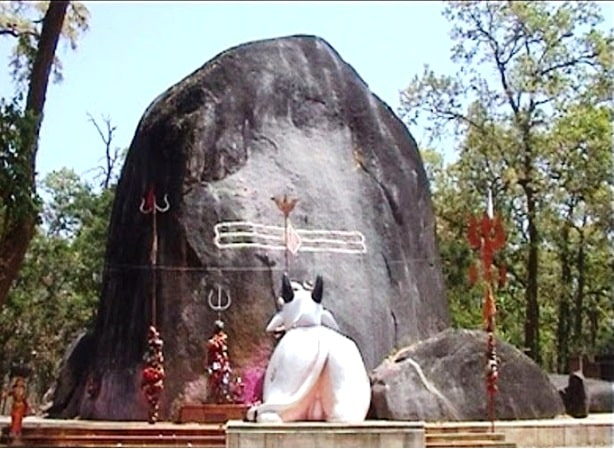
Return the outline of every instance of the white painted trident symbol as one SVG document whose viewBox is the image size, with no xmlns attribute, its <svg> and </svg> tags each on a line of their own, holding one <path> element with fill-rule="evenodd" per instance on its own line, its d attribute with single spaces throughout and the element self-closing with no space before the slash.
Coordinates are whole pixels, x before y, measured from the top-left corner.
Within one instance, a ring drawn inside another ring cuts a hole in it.
<svg viewBox="0 0 614 449">
<path fill-rule="evenodd" d="M 231 304 L 231 299 L 230 295 L 227 290 L 222 288 L 218 284 L 217 289 L 217 300 L 214 304 L 213 298 L 214 290 L 213 288 L 210 289 L 208 295 L 208 302 L 209 306 L 212 310 L 217 312 L 219 321 L 221 318 L 221 313 L 229 308 Z M 223 302 L 223 294 L 224 292 L 225 300 Z"/>
</svg>

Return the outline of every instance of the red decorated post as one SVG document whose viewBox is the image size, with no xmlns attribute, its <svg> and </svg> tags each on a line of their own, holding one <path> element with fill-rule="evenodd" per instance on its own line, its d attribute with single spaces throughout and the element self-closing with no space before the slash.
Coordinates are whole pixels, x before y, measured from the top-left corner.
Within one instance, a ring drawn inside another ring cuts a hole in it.
<svg viewBox="0 0 614 449">
<path fill-rule="evenodd" d="M 498 270 L 494 263 L 494 257 L 496 252 L 503 248 L 505 241 L 505 233 L 500 215 L 494 215 L 491 191 L 489 191 L 487 210 L 480 219 L 474 217 L 470 217 L 467 237 L 471 248 L 479 253 L 479 264 L 475 263 L 470 266 L 469 273 L 470 284 L 475 284 L 481 276 L 484 287 L 484 298 L 483 309 L 484 327 L 487 334 L 486 365 L 486 389 L 488 397 L 489 418 L 491 422 L 491 431 L 494 432 L 495 410 L 495 395 L 497 391 L 498 367 L 498 359 L 496 354 L 495 327 L 496 304 L 494 295 L 494 291 L 497 286 L 501 287 L 505 284 L 506 273 L 503 265 L 499 265 Z"/>
<path fill-rule="evenodd" d="M 224 329 L 224 323 L 221 318 L 221 313 L 229 308 L 232 302 L 229 293 L 225 290 L 218 286 L 216 296 L 211 289 L 208 296 L 208 302 L 211 309 L 217 312 L 218 317 L 214 324 L 214 332 L 207 342 L 206 347 L 207 396 L 209 400 L 216 404 L 237 404 L 242 402 L 243 398 L 243 383 L 240 377 L 234 375 L 231 364 L 228 349 L 228 337 Z"/>
<path fill-rule="evenodd" d="M 141 213 L 152 215 L 152 243 L 150 253 L 151 274 L 152 278 L 151 315 L 151 324 L 148 330 L 147 339 L 147 348 L 144 358 L 145 365 L 142 372 L 142 381 L 141 386 L 149 406 L 148 417 L 149 423 L 153 424 L 157 423 L 159 408 L 159 399 L 164 387 L 164 373 L 163 341 L 156 327 L 157 305 L 156 289 L 157 285 L 156 273 L 158 240 L 157 231 L 157 213 L 167 212 L 170 208 L 167 195 L 164 196 L 164 205 L 157 204 L 154 186 L 152 184 L 141 202 L 139 209 Z"/>
</svg>

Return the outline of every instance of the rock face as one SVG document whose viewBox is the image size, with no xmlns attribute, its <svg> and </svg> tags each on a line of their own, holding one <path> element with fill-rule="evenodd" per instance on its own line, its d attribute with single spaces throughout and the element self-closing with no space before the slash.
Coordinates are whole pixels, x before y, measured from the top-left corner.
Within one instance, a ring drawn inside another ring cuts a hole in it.
<svg viewBox="0 0 614 449">
<path fill-rule="evenodd" d="M 146 407 L 139 388 L 146 331 L 151 320 L 152 274 L 148 268 L 152 234 L 152 216 L 139 213 L 140 200 L 151 184 L 155 186 L 159 204 L 167 194 L 171 210 L 158 214 L 157 325 L 165 342 L 166 378 L 159 419 L 168 419 L 172 408 L 189 397 L 204 373 L 203 344 L 211 334 L 217 314 L 208 307 L 207 296 L 219 286 L 229 293 L 233 304 L 223 314 L 235 373 L 265 363 L 275 341 L 261 330 L 274 312 L 284 263 L 284 251 L 261 247 L 226 248 L 215 244 L 214 225 L 227 221 L 242 220 L 260 225 L 283 226 L 283 217 L 271 197 L 286 194 L 300 200 L 289 218 L 297 230 L 353 230 L 363 234 L 366 253 L 306 251 L 305 234 L 302 249 L 288 257 L 290 277 L 312 281 L 321 273 L 327 286 L 327 306 L 338 320 L 341 330 L 357 343 L 370 370 L 394 349 L 436 334 L 448 326 L 449 318 L 434 231 L 434 217 L 427 179 L 416 145 L 404 125 L 325 40 L 310 36 L 296 36 L 244 44 L 224 52 L 159 96 L 143 115 L 131 145 L 118 186 L 110 227 L 102 294 L 96 325 L 83 361 L 73 361 L 80 373 L 66 373 L 77 385 L 69 392 L 56 397 L 50 415 L 91 419 L 146 419 Z M 243 242 L 272 242 L 262 237 L 251 237 Z M 276 241 L 283 243 L 279 228 Z"/>
<path fill-rule="evenodd" d="M 372 402 L 371 417 L 380 419 L 437 421 L 442 420 L 488 420 L 488 401 L 485 385 L 485 364 L 486 332 L 449 329 L 433 337 L 407 347 L 385 361 L 372 372 Z M 497 341 L 497 354 L 500 359 L 498 384 L 499 390 L 496 396 L 495 411 L 497 419 L 526 419 L 551 418 L 565 412 L 561 398 L 547 376 L 532 360 L 507 343 Z"/>
<path fill-rule="evenodd" d="M 614 413 L 614 382 L 598 379 L 586 378 L 585 383 L 587 390 L 587 395 L 589 398 L 589 413 Z"/>
</svg>

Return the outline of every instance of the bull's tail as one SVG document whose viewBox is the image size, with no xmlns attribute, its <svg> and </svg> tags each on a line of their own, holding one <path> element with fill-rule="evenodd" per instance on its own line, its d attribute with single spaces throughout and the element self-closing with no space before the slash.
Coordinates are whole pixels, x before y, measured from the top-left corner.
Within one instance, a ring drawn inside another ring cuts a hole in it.
<svg viewBox="0 0 614 449">
<path fill-rule="evenodd" d="M 328 359 L 329 354 L 327 345 L 323 345 L 321 340 L 318 338 L 318 349 L 317 356 L 312 365 L 309 369 L 307 378 L 305 380 L 294 393 L 282 402 L 265 402 L 257 407 L 257 414 L 270 413 L 275 413 L 280 414 L 289 409 L 296 407 L 310 392 L 314 387 L 322 374 L 325 365 Z"/>
</svg>

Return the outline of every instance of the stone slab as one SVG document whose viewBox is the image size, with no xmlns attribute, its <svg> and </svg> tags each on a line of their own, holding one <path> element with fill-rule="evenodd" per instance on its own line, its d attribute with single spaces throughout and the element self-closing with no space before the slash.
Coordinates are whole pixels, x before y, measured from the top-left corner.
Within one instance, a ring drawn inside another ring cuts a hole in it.
<svg viewBox="0 0 614 449">
<path fill-rule="evenodd" d="M 347 432 L 359 435 L 372 434 L 363 438 L 364 447 L 425 447 L 425 431 L 454 427 L 458 431 L 474 431 L 490 429 L 490 423 L 485 421 L 428 423 L 418 422 L 369 421 L 356 425 L 348 426 L 336 423 L 305 423 L 283 424 L 275 426 L 234 421 L 229 421 L 227 425 L 221 424 L 176 423 L 160 422 L 153 427 L 145 422 L 73 420 L 55 419 L 47 419 L 36 416 L 27 416 L 24 420 L 24 428 L 45 429 L 78 429 L 93 431 L 117 429 L 119 434 L 127 429 L 152 428 L 167 431 L 174 430 L 178 434 L 186 430 L 203 430 L 227 428 L 228 447 L 275 447 L 271 444 L 281 444 L 285 447 L 298 447 L 307 445 L 311 447 L 348 447 L 356 437 Z M 505 441 L 514 443 L 519 447 L 614 447 L 614 414 L 610 413 L 590 414 L 587 418 L 579 419 L 563 416 L 552 419 L 520 421 L 495 421 L 495 432 L 505 433 Z M 7 426 L 10 422 L 10 416 L 0 416 L 0 426 Z M 266 444 L 267 433 L 276 432 L 280 436 L 271 437 Z M 295 437 L 302 432 L 302 441 Z M 285 438 L 296 439 L 289 443 Z"/>
<path fill-rule="evenodd" d="M 197 423 L 224 423 L 229 420 L 243 419 L 249 406 L 236 404 L 186 404 L 180 408 L 178 420 L 178 423 L 196 422 Z"/>
<path fill-rule="evenodd" d="M 325 422 L 304 422 L 271 424 L 253 423 L 231 420 L 226 424 L 227 447 L 386 447 L 425 447 L 424 422 L 382 421 L 366 421 L 362 423 L 354 424 L 331 423 Z"/>
<path fill-rule="evenodd" d="M 515 443 L 519 447 L 551 448 L 556 447 L 614 447 L 614 414 L 608 413 L 592 414 L 585 418 L 573 418 L 566 415 L 551 419 L 529 420 L 513 420 L 495 421 L 495 431 L 505 434 L 505 442 Z M 448 429 L 453 428 L 458 431 L 466 429 L 473 431 L 490 429 L 490 422 L 481 421 L 452 422 L 426 423 L 427 432 L 434 432 L 438 429 Z"/>
</svg>

